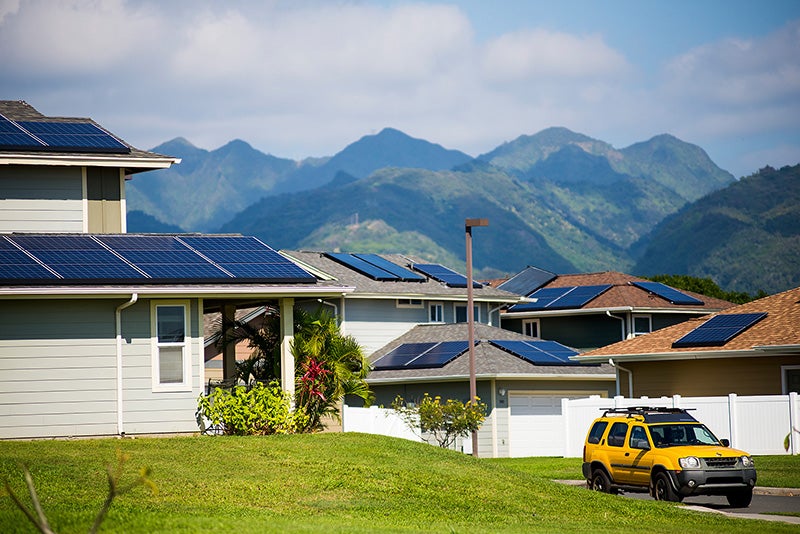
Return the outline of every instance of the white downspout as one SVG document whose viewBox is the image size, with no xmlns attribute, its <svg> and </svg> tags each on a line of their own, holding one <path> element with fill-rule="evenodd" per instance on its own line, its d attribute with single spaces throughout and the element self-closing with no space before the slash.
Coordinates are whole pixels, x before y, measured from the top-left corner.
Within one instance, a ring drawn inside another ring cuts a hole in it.
<svg viewBox="0 0 800 534">
<path fill-rule="evenodd" d="M 135 304 L 138 300 L 138 293 L 133 293 L 128 301 L 117 307 L 115 312 L 116 328 L 116 364 L 117 394 L 117 423 L 119 435 L 124 435 L 123 418 L 123 377 L 122 346 L 122 334 L 121 311 Z"/>
<path fill-rule="evenodd" d="M 624 371 L 628 373 L 629 379 L 629 397 L 633 399 L 633 376 L 632 371 L 621 366 L 615 363 L 612 358 L 609 358 L 609 364 L 617 369 L 616 390 L 616 396 L 620 396 L 620 383 L 619 370 Z"/>
</svg>

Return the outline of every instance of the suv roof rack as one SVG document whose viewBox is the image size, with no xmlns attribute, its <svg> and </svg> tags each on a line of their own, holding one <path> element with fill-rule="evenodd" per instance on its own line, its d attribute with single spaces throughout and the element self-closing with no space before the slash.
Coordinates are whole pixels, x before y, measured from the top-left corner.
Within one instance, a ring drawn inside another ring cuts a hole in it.
<svg viewBox="0 0 800 534">
<path fill-rule="evenodd" d="M 696 419 L 687 412 L 691 409 L 660 407 L 636 406 L 631 407 L 604 409 L 603 417 L 616 414 L 621 415 L 625 415 L 628 417 L 637 416 L 642 416 L 645 422 L 696 422 Z"/>
</svg>

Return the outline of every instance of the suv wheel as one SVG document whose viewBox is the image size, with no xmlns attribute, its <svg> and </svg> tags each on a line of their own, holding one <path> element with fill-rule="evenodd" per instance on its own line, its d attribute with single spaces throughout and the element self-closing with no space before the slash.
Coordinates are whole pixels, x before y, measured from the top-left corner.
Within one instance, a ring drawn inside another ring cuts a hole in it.
<svg viewBox="0 0 800 534">
<path fill-rule="evenodd" d="M 656 500 L 674 502 L 681 502 L 684 498 L 673 489 L 669 476 L 664 472 L 660 472 L 655 475 L 653 485 L 654 487 L 653 492 L 653 496 Z"/>
<path fill-rule="evenodd" d="M 736 508 L 745 508 L 749 506 L 751 502 L 753 493 L 752 487 L 744 490 L 739 491 L 726 495 L 727 499 L 730 506 Z"/>
<path fill-rule="evenodd" d="M 611 483 L 610 479 L 604 470 L 598 468 L 593 471 L 590 483 L 590 489 L 596 491 L 612 494 L 617 494 L 617 490 L 611 488 Z"/>
</svg>

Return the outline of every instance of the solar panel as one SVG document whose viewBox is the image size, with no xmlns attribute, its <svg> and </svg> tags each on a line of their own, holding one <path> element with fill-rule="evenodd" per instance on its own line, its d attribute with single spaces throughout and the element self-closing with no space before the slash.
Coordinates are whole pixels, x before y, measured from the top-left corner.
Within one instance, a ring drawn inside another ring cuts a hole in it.
<svg viewBox="0 0 800 534">
<path fill-rule="evenodd" d="M 546 307 L 549 309 L 564 309 L 579 308 L 583 306 L 587 303 L 606 291 L 612 287 L 611 285 L 592 285 L 590 286 L 576 286 L 566 293 L 552 302 Z"/>
<path fill-rule="evenodd" d="M 437 344 L 437 345 L 418 357 L 410 361 L 405 367 L 408 368 L 435 368 L 442 367 L 465 352 L 469 346 L 468 341 L 445 341 Z"/>
<path fill-rule="evenodd" d="M 50 150 L 71 150 L 76 149 L 93 152 L 127 153 L 131 150 L 123 143 L 94 124 L 86 122 L 55 122 L 33 121 L 15 121 L 19 126 L 46 144 L 46 148 Z"/>
<path fill-rule="evenodd" d="M 595 298 L 612 287 L 612 285 L 594 285 L 590 286 L 572 286 L 566 287 L 544 288 L 540 289 L 528 296 L 537 299 L 536 302 L 518 304 L 511 307 L 508 311 L 533 311 L 563 309 L 579 308 Z"/>
<path fill-rule="evenodd" d="M 376 254 L 352 254 L 357 258 L 367 262 L 373 265 L 398 277 L 401 281 L 410 282 L 422 282 L 426 281 L 426 278 L 420 275 L 391 262 Z"/>
<path fill-rule="evenodd" d="M 714 316 L 672 344 L 672 348 L 691 347 L 721 346 L 767 316 L 766 312 L 761 313 L 725 314 Z"/>
<path fill-rule="evenodd" d="M 270 282 L 283 283 L 316 283 L 316 278 L 256 238 L 249 236 L 181 236 L 177 239 L 205 257 L 240 281 Z"/>
<path fill-rule="evenodd" d="M 354 255 L 343 253 L 325 253 L 325 256 L 349 268 L 367 276 L 377 281 L 400 281 L 400 277 Z"/>
<path fill-rule="evenodd" d="M 438 344 L 434 342 L 427 342 L 425 343 L 407 343 L 399 346 L 377 360 L 373 364 L 373 369 L 378 370 L 398 369 L 402 368 L 412 360 L 418 357 Z"/>
<path fill-rule="evenodd" d="M 0 115 L 0 146 L 7 149 L 41 149 L 45 147 L 44 143 L 37 140 L 25 132 L 12 121 L 11 121 Z"/>
<path fill-rule="evenodd" d="M 518 357 L 537 365 L 580 365 L 580 363 L 569 360 L 569 356 L 573 356 L 578 354 L 578 352 L 565 346 L 553 341 L 535 340 L 528 341 L 518 340 L 490 340 L 490 343 Z"/>
<path fill-rule="evenodd" d="M 0 237 L 0 281 L 9 284 L 36 283 L 119 283 L 123 282 L 172 283 L 188 282 L 203 283 L 221 282 L 256 283 L 315 283 L 316 279 L 286 258 L 256 239 L 240 236 L 165 236 L 69 234 L 59 235 L 16 234 Z"/>
<path fill-rule="evenodd" d="M 664 284 L 656 282 L 641 282 L 635 281 L 630 284 L 655 294 L 673 304 L 680 305 L 703 305 L 704 302 L 679 291 Z"/>
<path fill-rule="evenodd" d="M 440 282 L 445 283 L 448 287 L 455 288 L 467 288 L 467 278 L 464 276 L 440 264 L 413 264 L 412 268 Z M 482 288 L 482 284 L 473 281 L 473 288 Z"/>
<path fill-rule="evenodd" d="M 22 281 L 36 279 L 56 280 L 58 276 L 49 270 L 1 236 L 0 237 L 0 278 L 11 280 Z"/>
<path fill-rule="evenodd" d="M 66 235 L 62 236 L 50 235 L 14 235 L 7 238 L 29 252 L 65 280 L 118 280 L 143 279 L 147 277 L 128 263 L 105 248 L 89 236 L 85 235 Z"/>
<path fill-rule="evenodd" d="M 557 277 L 555 274 L 530 266 L 497 287 L 503 290 L 520 295 L 529 295 Z"/>
</svg>

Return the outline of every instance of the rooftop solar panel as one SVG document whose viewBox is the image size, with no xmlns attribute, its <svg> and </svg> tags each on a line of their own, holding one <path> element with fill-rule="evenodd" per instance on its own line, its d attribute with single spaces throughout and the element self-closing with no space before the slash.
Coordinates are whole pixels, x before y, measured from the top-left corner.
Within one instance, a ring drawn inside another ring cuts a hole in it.
<svg viewBox="0 0 800 534">
<path fill-rule="evenodd" d="M 693 347 L 721 346 L 767 316 L 767 312 L 761 313 L 727 314 L 717 315 L 711 318 L 673 343 L 672 348 Z"/>
<path fill-rule="evenodd" d="M 422 282 L 426 281 L 426 278 L 420 275 L 393 263 L 376 254 L 354 254 L 354 256 L 396 276 L 402 281 L 411 282 Z"/>
<path fill-rule="evenodd" d="M 498 286 L 498 288 L 515 294 L 527 296 L 551 281 L 558 276 L 554 274 L 534 267 L 529 266 L 518 274 Z"/>
<path fill-rule="evenodd" d="M 635 281 L 630 284 L 655 294 L 673 304 L 680 305 L 703 305 L 704 302 L 679 291 L 664 284 L 656 282 L 643 282 Z"/>
<path fill-rule="evenodd" d="M 0 147 L 8 149 L 40 149 L 46 146 L 42 142 L 36 139 L 25 132 L 15 123 L 0 115 Z"/>
<path fill-rule="evenodd" d="M 108 133 L 92 123 L 82 122 L 56 122 L 34 121 L 15 121 L 19 126 L 46 144 L 46 148 L 53 150 L 81 150 L 97 152 L 126 153 L 130 151 L 129 147 Z"/>
<path fill-rule="evenodd" d="M 219 236 L 164 236 L 71 234 L 55 235 L 16 234 L 0 237 L 0 281 L 8 284 L 37 283 L 179 283 L 183 282 L 206 283 L 315 283 L 317 279 L 255 238 Z M 187 245 L 181 240 L 188 240 L 201 251 Z"/>
<path fill-rule="evenodd" d="M 435 368 L 442 367 L 462 354 L 468 349 L 469 345 L 468 341 L 446 341 L 441 342 L 418 357 L 410 361 L 405 367 L 408 368 Z"/>
<path fill-rule="evenodd" d="M 440 264 L 413 264 L 412 268 L 440 282 L 445 283 L 448 287 L 455 288 L 467 288 L 467 278 L 464 276 Z M 473 288 L 482 288 L 482 284 L 473 281 Z"/>
<path fill-rule="evenodd" d="M 400 281 L 400 277 L 361 258 L 351 254 L 343 253 L 325 253 L 325 256 L 349 268 L 367 276 L 377 281 Z"/>
<path fill-rule="evenodd" d="M 410 361 L 418 357 L 434 347 L 438 343 L 432 342 L 424 343 L 407 343 L 399 346 L 377 360 L 373 364 L 373 369 L 378 370 L 400 369 L 407 365 Z"/>
<path fill-rule="evenodd" d="M 573 288 L 560 297 L 551 302 L 546 309 L 563 309 L 580 308 L 592 300 L 612 287 L 611 285 L 593 285 L 589 286 L 577 286 Z"/>
<path fill-rule="evenodd" d="M 578 352 L 565 346 L 553 341 L 528 340 L 490 340 L 490 343 L 518 357 L 537 365 L 580 365 L 580 363 L 569 360 L 569 356 L 573 356 L 578 354 Z"/>
<path fill-rule="evenodd" d="M 536 299 L 536 301 L 532 302 L 517 304 L 508 309 L 511 311 L 533 311 L 546 309 L 548 305 L 568 292 L 572 287 L 555 287 L 553 288 L 542 288 L 529 295 L 529 298 Z"/>
</svg>

